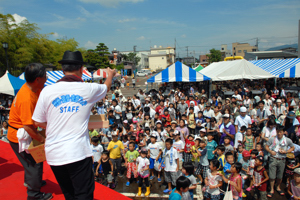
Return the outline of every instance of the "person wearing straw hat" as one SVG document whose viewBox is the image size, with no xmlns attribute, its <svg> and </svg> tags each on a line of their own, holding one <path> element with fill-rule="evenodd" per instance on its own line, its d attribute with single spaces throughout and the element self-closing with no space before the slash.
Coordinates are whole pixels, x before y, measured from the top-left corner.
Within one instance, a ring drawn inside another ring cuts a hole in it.
<svg viewBox="0 0 300 200">
<path fill-rule="evenodd" d="M 66 51 L 60 63 L 65 76 L 55 84 L 48 86 L 42 90 L 39 98 L 32 118 L 35 122 L 35 125 L 46 129 L 45 151 L 46 159 L 52 170 L 59 184 L 66 199 L 79 199 L 92 200 L 95 186 L 94 179 L 94 175 L 92 169 L 93 161 L 88 132 L 88 123 L 90 115 L 90 111 L 94 104 L 104 98 L 111 87 L 112 80 L 117 71 L 107 68 L 108 76 L 104 84 L 88 83 L 83 83 L 82 76 L 84 63 L 81 52 L 77 51 L 76 52 Z"/>
</svg>

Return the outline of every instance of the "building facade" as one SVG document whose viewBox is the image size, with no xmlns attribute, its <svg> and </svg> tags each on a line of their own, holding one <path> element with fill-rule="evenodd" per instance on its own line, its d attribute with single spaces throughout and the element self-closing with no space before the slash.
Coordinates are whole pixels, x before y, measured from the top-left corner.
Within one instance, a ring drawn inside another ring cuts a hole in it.
<svg viewBox="0 0 300 200">
<path fill-rule="evenodd" d="M 258 51 L 258 47 L 256 46 L 252 46 L 248 43 L 232 43 L 232 56 L 240 56 L 244 57 L 245 55 L 245 53 L 250 52 L 254 52 Z"/>
<path fill-rule="evenodd" d="M 231 56 L 231 51 L 232 50 L 228 49 L 227 44 L 222 44 L 221 47 L 221 51 L 220 49 L 221 53 L 221 57 L 223 61 L 226 57 L 231 57 L 232 55 Z"/>
<path fill-rule="evenodd" d="M 158 46 L 160 47 L 155 46 L 152 48 L 150 48 L 149 61 L 149 66 L 150 70 L 156 70 L 154 71 L 161 70 L 162 70 L 166 68 L 175 62 L 175 48 L 173 47 L 166 47 Z"/>
<path fill-rule="evenodd" d="M 146 50 L 144 51 L 137 51 L 135 52 L 137 57 L 141 58 L 139 62 L 136 64 L 136 68 L 139 70 L 144 69 L 148 69 L 149 67 L 149 57 L 150 51 L 146 51 Z M 134 51 L 121 51 L 120 53 L 124 55 L 128 55 L 130 53 L 134 53 Z"/>
</svg>

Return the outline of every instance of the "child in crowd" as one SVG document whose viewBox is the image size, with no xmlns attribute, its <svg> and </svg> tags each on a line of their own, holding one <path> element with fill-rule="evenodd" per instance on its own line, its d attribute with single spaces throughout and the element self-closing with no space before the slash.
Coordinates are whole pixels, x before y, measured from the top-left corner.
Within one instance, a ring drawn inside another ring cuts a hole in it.
<svg viewBox="0 0 300 200">
<path fill-rule="evenodd" d="M 267 182 L 269 179 L 269 178 L 268 174 L 263 165 L 264 161 L 264 160 L 263 156 L 260 156 L 260 155 L 255 158 L 255 165 L 253 179 L 253 184 L 255 188 L 255 190 L 254 195 L 256 199 L 265 200 L 267 200 L 267 192 L 266 194 L 267 188 Z"/>
<path fill-rule="evenodd" d="M 138 157 L 136 161 L 137 165 L 138 173 L 138 179 L 139 183 L 138 184 L 138 196 L 141 196 L 143 182 L 145 182 L 146 187 L 146 191 L 145 196 L 149 196 L 150 192 L 150 186 L 148 178 L 150 174 L 149 171 L 149 167 L 150 163 L 146 156 L 147 156 L 148 151 L 145 148 L 141 150 L 141 155 Z"/>
<path fill-rule="evenodd" d="M 115 123 L 116 119 L 116 116 L 115 118 L 113 110 L 109 110 L 108 114 L 108 118 L 107 116 L 109 123 L 109 127 L 110 127 Z"/>
<path fill-rule="evenodd" d="M 234 156 L 231 152 L 227 152 L 225 155 L 226 161 L 226 163 L 223 169 L 224 174 L 226 178 L 229 178 L 231 174 L 231 170 L 230 172 L 231 167 L 234 162 Z"/>
<path fill-rule="evenodd" d="M 247 191 L 251 191 L 252 189 L 253 181 L 252 179 L 255 166 L 255 159 L 258 154 L 258 151 L 255 149 L 253 149 L 250 154 L 249 167 L 249 173 L 248 173 L 250 181 L 250 185 L 249 186 L 246 190 Z"/>
<path fill-rule="evenodd" d="M 175 185 L 176 183 L 178 167 L 179 167 L 179 159 L 177 151 L 172 145 L 173 145 L 173 140 L 169 138 L 167 139 L 166 140 L 165 145 L 166 147 L 163 152 L 163 160 L 160 166 L 163 165 L 165 173 L 164 172 L 165 178 L 166 183 L 167 182 L 168 186 L 169 187 L 162 192 L 166 193 L 170 193 L 172 190 L 172 185 Z"/>
<path fill-rule="evenodd" d="M 225 152 L 223 153 L 226 154 L 227 152 L 231 152 L 233 154 L 234 153 L 234 149 L 232 145 L 230 144 L 231 142 L 231 138 L 229 136 L 225 136 L 224 139 Z"/>
<path fill-rule="evenodd" d="M 161 159 L 162 149 L 161 145 L 160 145 L 156 142 L 157 136 L 155 134 L 151 134 L 150 138 L 151 142 L 148 146 L 147 148 L 148 150 L 148 155 L 150 162 L 150 167 L 149 165 L 151 175 L 150 178 L 150 180 L 153 180 L 154 178 L 154 166 L 156 162 L 157 162 L 161 163 Z M 160 173 L 160 171 L 158 171 L 158 182 L 161 182 Z"/>
<path fill-rule="evenodd" d="M 208 141 L 206 146 L 207 152 L 207 157 L 209 161 L 213 160 L 215 157 L 214 153 L 215 155 L 215 152 L 214 151 L 218 145 L 217 144 L 215 140 L 214 139 L 213 132 L 212 134 L 211 132 L 207 134 L 207 137 Z"/>
<path fill-rule="evenodd" d="M 194 107 L 190 107 L 189 109 L 188 120 L 187 118 L 188 124 L 189 133 L 194 135 L 195 134 L 196 122 L 196 118 L 194 112 Z"/>
<path fill-rule="evenodd" d="M 126 152 L 125 157 L 125 166 L 127 169 L 127 181 L 126 186 L 129 186 L 130 184 L 130 180 L 132 173 L 134 176 L 134 178 L 136 178 L 138 177 L 136 163 L 136 159 L 138 158 L 139 154 L 134 148 L 135 148 L 135 144 L 132 142 L 130 143 L 129 144 L 129 151 Z"/>
<path fill-rule="evenodd" d="M 239 131 L 235 134 L 235 138 L 234 149 L 236 150 L 240 144 L 241 145 L 243 142 L 243 138 L 245 133 L 247 129 L 246 126 L 242 126 L 240 129 L 240 131 Z"/>
<path fill-rule="evenodd" d="M 184 198 L 186 196 L 192 198 L 190 199 L 194 199 L 193 196 L 193 190 L 196 189 L 197 185 L 196 179 L 193 174 L 194 174 L 194 165 L 190 162 L 186 163 L 183 163 L 182 170 L 182 174 L 189 179 L 191 183 L 189 187 L 189 191 L 188 191 L 183 194 Z M 188 197 L 187 199 L 189 199 Z"/>
<path fill-rule="evenodd" d="M 126 151 L 127 152 L 129 148 L 129 144 L 128 137 L 124 135 L 122 137 L 122 141 L 124 148 L 124 152 L 126 155 Z"/>
<path fill-rule="evenodd" d="M 222 176 L 223 181 L 228 184 L 230 185 L 230 190 L 232 191 L 233 199 L 234 200 L 242 200 L 242 192 L 243 194 L 242 185 L 242 179 L 239 173 L 241 173 L 240 172 L 242 168 L 242 164 L 237 162 L 233 164 L 232 165 L 230 170 L 232 174 L 228 180 L 222 173 L 218 173 L 218 175 Z"/>
<path fill-rule="evenodd" d="M 191 162 L 192 158 L 191 148 L 195 145 L 194 139 L 194 135 L 190 134 L 186 140 L 185 141 L 185 148 L 184 152 L 185 150 L 184 157 L 184 162 Z"/>
<path fill-rule="evenodd" d="M 243 160 L 243 155 L 242 154 L 245 150 L 244 151 L 243 145 L 239 144 L 241 145 L 238 145 L 237 154 L 237 162 L 240 162 L 241 163 L 242 158 Z"/>
<path fill-rule="evenodd" d="M 96 174 L 96 170 L 98 166 L 98 165 L 100 162 L 101 155 L 103 151 L 103 149 L 102 145 L 99 144 L 99 138 L 96 136 L 95 136 L 91 138 L 91 147 L 93 154 L 93 169 L 95 174 Z M 97 176 L 95 176 L 95 179 L 97 179 Z"/>
<path fill-rule="evenodd" d="M 207 173 L 207 177 L 205 179 L 205 187 L 202 189 L 205 191 L 204 196 L 206 199 L 211 200 L 219 200 L 220 198 L 220 193 L 219 188 L 222 188 L 223 183 L 222 181 L 222 177 L 220 176 L 218 171 L 220 164 L 218 160 L 211 160 L 210 163 L 209 168 L 206 173 Z"/>
<path fill-rule="evenodd" d="M 256 144 L 256 150 L 258 151 L 258 155 L 263 156 L 264 156 L 263 149 L 263 144 L 264 143 L 260 142 Z"/>
<path fill-rule="evenodd" d="M 207 158 L 207 149 L 205 148 L 206 146 L 206 141 L 204 140 L 200 140 L 200 148 L 198 150 L 198 155 L 200 158 L 200 162 L 199 162 L 195 172 L 195 174 L 199 179 L 200 180 L 198 184 L 201 184 L 206 177 L 206 174 L 209 167 L 209 162 Z M 203 171 L 203 176 L 201 176 L 201 171 Z"/>
<path fill-rule="evenodd" d="M 137 145 L 136 142 L 136 137 L 134 136 L 130 136 L 130 142 L 134 143 L 135 144 L 135 148 L 134 149 L 138 151 L 139 149 L 138 143 Z"/>
<path fill-rule="evenodd" d="M 201 140 L 206 140 L 207 143 L 206 129 L 202 127 L 199 132 L 200 134 L 196 136 L 195 135 L 195 139 L 199 138 Z"/>
<path fill-rule="evenodd" d="M 110 152 L 109 157 L 114 166 L 114 170 L 113 171 L 115 172 L 114 177 L 116 177 L 118 172 L 120 177 L 122 176 L 121 171 L 121 164 L 122 160 L 121 155 L 121 151 L 123 151 L 122 154 L 125 155 L 124 151 L 124 147 L 122 142 L 119 139 L 118 141 L 118 137 L 117 133 L 113 133 L 112 135 L 112 139 L 113 139 L 109 144 L 107 150 Z"/>
<path fill-rule="evenodd" d="M 174 140 L 175 140 L 173 144 L 173 147 L 177 150 L 179 158 L 179 172 L 178 172 L 179 174 L 182 168 L 183 159 L 184 145 L 183 141 L 180 138 L 180 134 L 178 130 L 175 130 L 173 136 L 174 136 Z"/>
<path fill-rule="evenodd" d="M 243 158 L 240 162 L 242 166 L 241 172 L 241 176 L 243 181 L 243 187 L 244 185 L 245 180 L 249 179 L 248 178 L 249 170 L 249 163 L 250 155 L 249 151 L 245 150 L 244 150 L 242 154 Z"/>
<path fill-rule="evenodd" d="M 90 138 L 95 137 L 93 136 L 100 137 L 100 135 L 97 130 L 93 129 L 89 129 L 89 134 Z"/>
<path fill-rule="evenodd" d="M 223 171 L 223 169 L 225 165 L 225 156 L 224 154 L 225 150 L 225 146 L 223 145 L 219 145 L 215 151 L 216 151 L 218 156 L 217 160 L 220 162 L 220 166 L 219 170 L 222 171 Z"/>
<path fill-rule="evenodd" d="M 180 176 L 176 181 L 176 187 L 174 188 L 169 196 L 169 200 L 180 200 L 182 199 L 182 195 L 183 193 L 188 191 L 189 189 L 189 187 L 191 183 L 189 179 L 184 176 Z"/>
<path fill-rule="evenodd" d="M 255 138 L 252 134 L 252 130 L 251 128 L 247 128 L 245 137 L 244 138 L 243 142 L 245 146 L 245 150 L 250 151 L 250 150 L 255 148 Z"/>
<path fill-rule="evenodd" d="M 141 148 L 146 148 L 147 144 L 146 142 L 146 138 L 144 134 L 142 133 L 140 133 L 138 137 L 139 137 L 139 142 L 138 147 L 139 145 L 139 150 L 143 149 Z"/>
<path fill-rule="evenodd" d="M 200 146 L 200 139 L 195 139 L 195 143 L 191 148 L 191 152 L 193 157 L 192 158 L 192 162 L 193 162 L 195 167 L 197 167 L 200 160 L 200 158 L 198 154 L 198 150 Z"/>
<path fill-rule="evenodd" d="M 287 154 L 286 163 L 286 169 L 285 171 L 287 179 L 287 184 L 286 184 L 288 187 L 288 184 L 292 178 L 294 174 L 294 169 L 298 168 L 300 166 L 299 161 L 299 159 L 297 158 L 295 158 L 295 154 L 293 153 L 289 153 Z"/>
<path fill-rule="evenodd" d="M 288 188 L 288 193 L 291 197 L 291 199 L 298 200 L 300 199 L 300 168 L 296 168 L 294 171 L 294 179 L 291 180 L 289 185 Z"/>
<path fill-rule="evenodd" d="M 107 151 L 103 151 L 100 162 L 99 163 L 96 170 L 96 176 L 98 176 L 98 172 L 100 167 L 100 165 L 103 173 L 103 174 L 107 181 L 107 187 L 114 188 L 113 179 L 113 164 L 110 159 L 109 156 L 109 152 Z"/>
</svg>

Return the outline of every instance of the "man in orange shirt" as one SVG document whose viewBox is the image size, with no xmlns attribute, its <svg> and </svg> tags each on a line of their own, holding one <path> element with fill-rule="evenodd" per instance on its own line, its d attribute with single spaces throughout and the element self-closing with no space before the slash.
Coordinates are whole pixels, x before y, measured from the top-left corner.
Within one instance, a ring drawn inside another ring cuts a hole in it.
<svg viewBox="0 0 300 200">
<path fill-rule="evenodd" d="M 36 128 L 34 125 L 32 118 L 33 113 L 40 93 L 43 88 L 46 81 L 46 72 L 45 68 L 42 64 L 38 63 L 33 63 L 26 66 L 25 71 L 25 76 L 26 82 L 19 91 L 12 104 L 10 112 L 9 123 L 9 127 L 7 137 L 13 150 L 24 168 L 25 176 L 24 181 L 27 188 L 27 200 L 47 200 L 52 198 L 52 193 L 44 193 L 40 192 L 40 188 L 42 187 L 43 183 L 42 179 L 43 169 L 43 163 L 36 163 L 32 156 L 24 151 L 19 153 L 19 143 L 17 136 L 17 132 L 19 128 L 24 128 L 26 132 L 30 135 L 30 137 L 44 144 L 45 139 L 42 135 L 38 133 Z"/>
</svg>

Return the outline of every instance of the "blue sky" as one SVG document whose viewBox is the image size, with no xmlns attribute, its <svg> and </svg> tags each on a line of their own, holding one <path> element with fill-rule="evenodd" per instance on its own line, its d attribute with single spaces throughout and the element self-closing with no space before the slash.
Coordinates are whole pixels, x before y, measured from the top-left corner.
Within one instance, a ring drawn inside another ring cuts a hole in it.
<svg viewBox="0 0 300 200">
<path fill-rule="evenodd" d="M 181 56 L 186 55 L 185 46 L 189 46 L 189 51 L 195 51 L 196 55 L 207 53 L 212 48 L 220 49 L 220 44 L 228 44 L 231 49 L 231 42 L 248 42 L 252 45 L 256 44 L 254 38 L 259 37 L 259 49 L 263 50 L 267 48 L 280 45 L 297 43 L 298 27 L 298 21 L 300 17 L 300 0 L 253 0 L 249 1 L 239 0 L 146 0 L 31 0 L 0 0 L 0 12 L 4 14 L 16 14 L 22 17 L 26 17 L 31 23 L 35 23 L 41 28 L 40 33 L 56 33 L 49 38 L 54 39 L 63 37 L 74 38 L 80 43 L 80 47 L 95 48 L 96 44 L 103 42 L 112 50 L 116 48 L 121 51 L 133 49 L 133 45 L 137 45 L 137 50 L 149 50 L 150 46 L 174 46 L 174 40 L 177 39 L 177 52 Z"/>
</svg>

